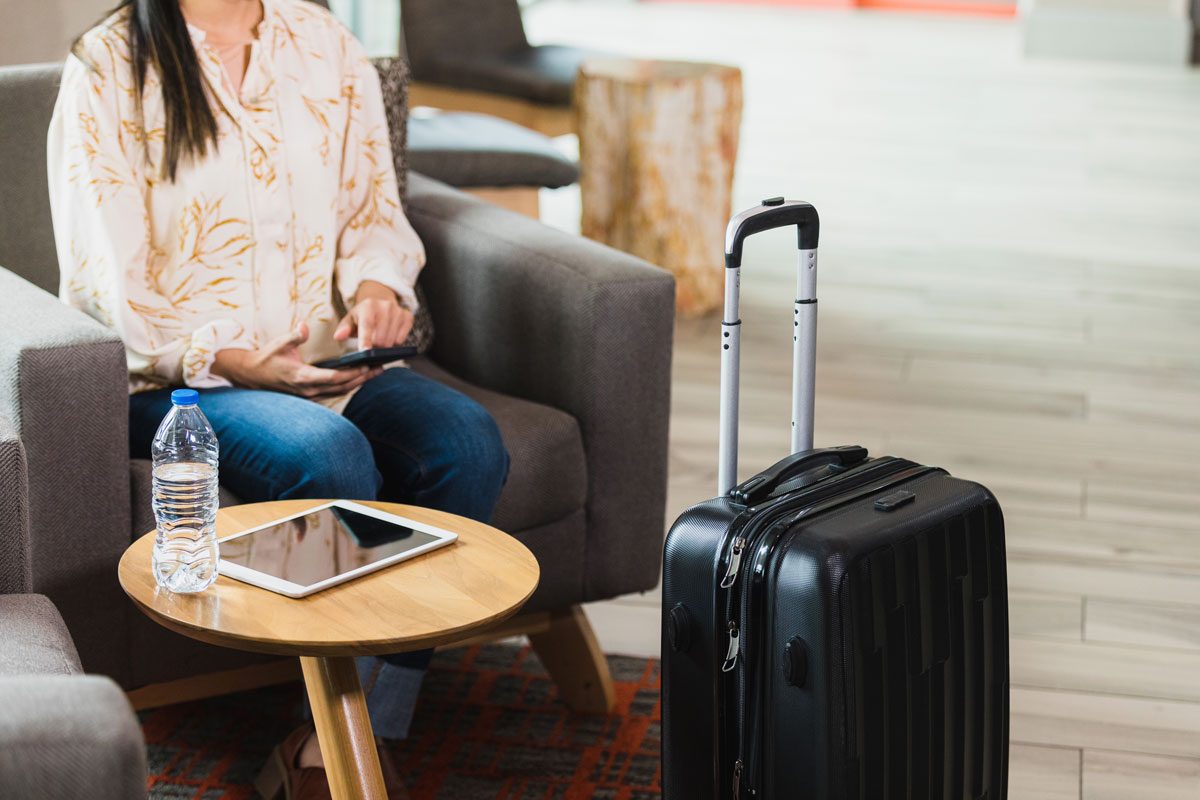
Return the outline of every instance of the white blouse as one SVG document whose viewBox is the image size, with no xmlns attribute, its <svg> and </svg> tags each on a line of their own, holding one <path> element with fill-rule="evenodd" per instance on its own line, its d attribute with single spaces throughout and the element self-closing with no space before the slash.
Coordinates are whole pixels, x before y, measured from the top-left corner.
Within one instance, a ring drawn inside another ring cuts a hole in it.
<svg viewBox="0 0 1200 800">
<path fill-rule="evenodd" d="M 263 0 L 264 12 L 238 97 L 230 93 L 220 58 L 199 29 L 190 29 L 219 128 L 217 147 L 200 161 L 181 160 L 174 183 L 162 177 L 164 122 L 160 83 L 148 67 L 141 119 L 137 110 L 123 13 L 119 13 L 86 34 L 81 42 L 89 66 L 74 56 L 68 57 L 48 137 L 49 188 L 61 277 L 60 298 L 117 331 L 126 346 L 131 392 L 171 385 L 210 387 L 229 385 L 209 370 L 219 349 L 255 349 L 306 320 L 312 332 L 300 355 L 308 362 L 343 352 L 332 333 L 363 280 L 375 280 L 393 289 L 407 308 L 416 310 L 413 286 L 424 261 L 423 247 L 401 210 L 378 78 L 361 45 L 325 9 L 304 0 Z"/>
</svg>

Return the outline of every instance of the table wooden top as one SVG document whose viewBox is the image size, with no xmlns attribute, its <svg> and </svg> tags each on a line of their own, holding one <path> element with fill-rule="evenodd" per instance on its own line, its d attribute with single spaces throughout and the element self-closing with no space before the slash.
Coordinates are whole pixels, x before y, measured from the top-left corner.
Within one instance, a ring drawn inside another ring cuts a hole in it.
<svg viewBox="0 0 1200 800">
<path fill-rule="evenodd" d="M 458 533 L 455 543 L 303 598 L 290 598 L 222 575 L 210 589 L 196 594 L 175 594 L 157 587 L 151 568 L 153 531 L 133 542 L 119 562 L 119 583 L 140 609 L 159 624 L 191 638 L 235 649 L 276 654 L 319 656 L 381 654 L 424 649 L 461 640 L 515 613 L 534 592 L 541 572 L 533 554 L 517 540 L 493 527 L 448 513 L 392 503 L 371 502 L 367 505 Z M 292 500 L 234 506 L 218 511 L 217 530 L 220 538 L 329 502 L 325 500 Z"/>
<path fill-rule="evenodd" d="M 737 66 L 705 62 L 599 56 L 586 59 L 579 67 L 580 74 L 589 78 L 602 78 L 618 82 L 640 84 L 661 81 L 671 82 L 695 80 L 715 75 L 730 76 L 740 76 L 741 71 Z"/>
</svg>

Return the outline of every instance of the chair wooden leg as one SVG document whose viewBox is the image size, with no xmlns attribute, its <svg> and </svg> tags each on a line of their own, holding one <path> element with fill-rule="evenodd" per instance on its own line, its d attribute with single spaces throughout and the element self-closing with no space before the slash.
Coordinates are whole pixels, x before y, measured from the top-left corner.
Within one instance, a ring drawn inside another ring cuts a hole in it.
<svg viewBox="0 0 1200 800">
<path fill-rule="evenodd" d="M 558 688 L 560 698 L 571 710 L 582 713 L 609 713 L 615 704 L 614 687 L 607 660 L 598 643 L 582 607 L 573 606 L 565 610 L 552 613 L 548 630 L 529 635 L 532 646 Z"/>
</svg>

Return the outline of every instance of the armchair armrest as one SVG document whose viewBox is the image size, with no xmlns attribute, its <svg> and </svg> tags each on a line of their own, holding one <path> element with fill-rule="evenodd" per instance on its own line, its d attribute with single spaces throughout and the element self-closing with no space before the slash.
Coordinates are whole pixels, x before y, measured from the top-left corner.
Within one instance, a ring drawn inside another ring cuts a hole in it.
<svg viewBox="0 0 1200 800">
<path fill-rule="evenodd" d="M 108 677 L 73 675 L 24 675 L 0 678 L 0 754 L 0 796 L 13 800 L 34 800 L 38 798 L 74 798 L 92 800 L 126 800 L 146 796 L 146 755 L 140 728 L 123 692 Z"/>
<path fill-rule="evenodd" d="M 25 452 L 30 539 L 27 554 L 32 590 L 48 595 L 65 617 L 87 669 L 124 679 L 128 664 L 127 625 L 128 604 L 117 583 L 116 564 L 131 539 L 128 449 L 128 390 L 124 348 L 115 333 L 7 270 L 0 268 L 0 414 L 7 417 Z"/>
<path fill-rule="evenodd" d="M 664 525 L 675 280 L 667 273 L 639 259 L 472 198 L 413 172 L 409 184 L 410 218 L 427 249 L 428 264 L 421 280 L 437 325 L 433 357 L 449 370 L 476 384 L 559 408 L 575 416 L 581 426 L 588 471 L 586 567 L 584 601 L 652 588 L 658 580 Z"/>
<path fill-rule="evenodd" d="M 31 573 L 27 483 L 25 453 L 13 423 L 0 413 L 0 595 L 12 593 L 25 593 L 31 591 L 32 581 Z"/>
</svg>

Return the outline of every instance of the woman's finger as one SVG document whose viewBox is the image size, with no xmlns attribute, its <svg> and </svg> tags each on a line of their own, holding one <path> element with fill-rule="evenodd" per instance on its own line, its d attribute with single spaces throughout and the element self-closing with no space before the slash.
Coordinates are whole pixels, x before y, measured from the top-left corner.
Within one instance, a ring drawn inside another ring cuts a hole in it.
<svg viewBox="0 0 1200 800">
<path fill-rule="evenodd" d="M 398 308 L 392 307 L 387 314 L 387 321 L 386 338 L 382 339 L 378 346 L 385 347 L 394 347 L 398 343 L 397 336 L 399 332 L 400 322 L 400 313 Z"/>
<path fill-rule="evenodd" d="M 353 313 L 348 313 L 340 322 L 334 333 L 334 339 L 337 341 L 343 341 L 353 335 L 355 331 L 356 325 Z"/>
<path fill-rule="evenodd" d="M 356 310 L 356 318 L 358 333 L 358 340 L 360 349 L 370 349 L 376 346 L 378 318 L 372 303 L 364 301 Z"/>
</svg>

